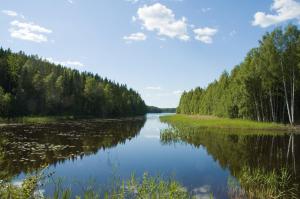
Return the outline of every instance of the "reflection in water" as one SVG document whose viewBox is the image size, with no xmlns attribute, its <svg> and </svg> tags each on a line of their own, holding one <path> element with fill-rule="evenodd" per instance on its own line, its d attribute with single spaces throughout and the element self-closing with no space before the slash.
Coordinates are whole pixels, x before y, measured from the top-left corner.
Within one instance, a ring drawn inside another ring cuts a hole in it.
<svg viewBox="0 0 300 199">
<path fill-rule="evenodd" d="M 23 180 L 23 173 L 30 173 L 46 165 L 50 165 L 49 170 L 55 172 L 55 177 L 63 177 L 65 186 L 71 185 L 76 194 L 80 194 L 81 187 L 73 181 L 82 183 L 90 181 L 91 176 L 95 181 L 95 186 L 110 185 L 111 178 L 129 179 L 132 173 L 141 177 L 143 173 L 148 172 L 151 176 L 160 175 L 167 178 L 172 176 L 186 187 L 192 194 L 202 198 L 209 198 L 212 192 L 216 198 L 232 198 L 228 195 L 229 179 L 234 181 L 242 179 L 241 175 L 251 177 L 253 170 L 271 171 L 282 167 L 289 168 L 292 174 L 293 180 L 299 182 L 299 176 L 300 164 L 298 155 L 300 151 L 300 137 L 296 134 L 289 134 L 281 135 L 268 132 L 268 134 L 251 131 L 247 132 L 201 129 L 191 129 L 184 127 L 176 127 L 176 131 L 160 131 L 169 127 L 159 121 L 159 115 L 149 114 L 146 123 L 144 118 L 139 119 L 90 121 L 84 120 L 55 124 L 39 125 L 20 125 L 0 127 L 0 180 L 5 179 L 15 181 Z M 45 186 L 45 194 L 51 196 L 54 187 L 50 184 Z M 249 173 L 245 166 L 252 169 Z M 262 177 L 267 176 L 263 173 Z"/>
<path fill-rule="evenodd" d="M 138 135 L 145 122 L 145 118 L 134 118 L 136 119 L 114 120 L 82 120 L 56 124 L 24 125 L 15 125 L 5 126 L 0 128 L 0 179 L 10 179 L 22 172 L 27 173 L 37 170 L 46 165 L 61 163 L 69 159 L 74 160 L 88 155 L 97 153 L 101 149 L 105 150 L 105 149 L 117 146 L 118 144 L 122 144 Z"/>
<path fill-rule="evenodd" d="M 279 135 L 278 133 L 272 134 L 269 132 L 266 134 L 254 133 L 250 131 L 248 132 L 239 132 L 236 130 L 229 132 L 228 130 L 197 128 L 191 128 L 180 126 L 176 126 L 161 132 L 161 142 L 164 144 L 183 143 L 187 143 L 197 148 L 205 147 L 207 152 L 224 168 L 229 169 L 230 173 L 239 180 L 240 175 L 244 174 L 243 171 L 244 168 L 249 168 L 253 171 L 278 171 L 279 174 L 282 168 L 288 169 L 292 175 L 292 183 L 300 184 L 300 180 L 299 176 L 300 166 L 299 157 L 297 160 L 297 156 L 300 152 L 300 135 L 293 133 L 288 133 Z"/>
</svg>

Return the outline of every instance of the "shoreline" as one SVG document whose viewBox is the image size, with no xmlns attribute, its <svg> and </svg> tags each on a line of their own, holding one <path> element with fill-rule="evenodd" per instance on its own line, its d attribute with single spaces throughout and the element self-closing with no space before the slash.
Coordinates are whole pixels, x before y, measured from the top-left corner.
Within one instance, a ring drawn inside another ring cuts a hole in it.
<svg viewBox="0 0 300 199">
<path fill-rule="evenodd" d="M 0 127 L 3 126 L 13 125 L 34 124 L 47 124 L 65 122 L 71 122 L 88 120 L 91 121 L 124 121 L 140 119 L 144 119 L 146 115 L 136 115 L 138 116 L 119 117 L 101 118 L 101 117 L 81 116 L 29 116 L 10 118 L 0 118 Z"/>
<path fill-rule="evenodd" d="M 166 123 L 173 124 L 184 125 L 190 127 L 196 127 L 216 129 L 240 130 L 253 130 L 276 131 L 295 131 L 296 133 L 300 133 L 300 125 L 292 126 L 278 123 L 262 122 L 253 121 L 249 120 L 237 119 L 222 118 L 214 116 L 196 115 L 191 115 L 177 114 L 175 115 L 161 116 L 160 119 L 161 121 Z"/>
</svg>

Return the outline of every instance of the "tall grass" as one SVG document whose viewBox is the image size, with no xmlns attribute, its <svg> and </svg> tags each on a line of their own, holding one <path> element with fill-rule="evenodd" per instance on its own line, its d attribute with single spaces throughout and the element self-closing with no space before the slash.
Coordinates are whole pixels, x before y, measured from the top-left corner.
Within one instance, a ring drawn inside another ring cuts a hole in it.
<svg viewBox="0 0 300 199">
<path fill-rule="evenodd" d="M 288 169 L 283 168 L 278 171 L 274 170 L 269 171 L 262 169 L 251 169 L 248 167 L 244 167 L 238 176 L 238 180 L 239 184 L 235 183 L 232 181 L 229 182 L 229 194 L 230 198 L 233 198 L 264 199 L 268 198 L 273 199 L 297 199 L 299 195 L 298 191 L 299 185 L 295 183 L 293 178 Z"/>
<path fill-rule="evenodd" d="M 74 196 L 71 188 L 62 188 L 61 184 L 59 183 L 55 185 L 55 190 L 52 199 L 70 199 L 75 197 L 77 199 L 98 199 L 102 198 L 107 199 L 171 199 L 189 199 L 193 198 L 188 192 L 181 184 L 174 180 L 165 180 L 159 177 L 152 177 L 145 173 L 141 179 L 136 178 L 133 174 L 130 179 L 126 181 L 116 182 L 116 186 L 111 187 L 110 189 L 102 193 L 95 191 L 95 189 L 88 188 L 80 195 Z M 48 197 L 44 196 L 38 192 L 39 186 L 39 179 L 41 179 L 40 174 L 35 176 L 31 176 L 24 180 L 21 186 L 17 186 L 10 183 L 0 183 L 0 199 L 51 199 Z"/>
<path fill-rule="evenodd" d="M 193 116 L 178 114 L 174 115 L 171 115 L 161 116 L 160 119 L 163 123 L 164 122 L 176 125 L 183 125 L 193 127 L 215 128 L 234 129 L 246 129 L 271 130 L 286 130 L 289 128 L 288 127 L 282 124 L 272 123 L 262 122 L 258 122 L 249 120 L 237 119 L 222 118 L 210 116 Z"/>
</svg>

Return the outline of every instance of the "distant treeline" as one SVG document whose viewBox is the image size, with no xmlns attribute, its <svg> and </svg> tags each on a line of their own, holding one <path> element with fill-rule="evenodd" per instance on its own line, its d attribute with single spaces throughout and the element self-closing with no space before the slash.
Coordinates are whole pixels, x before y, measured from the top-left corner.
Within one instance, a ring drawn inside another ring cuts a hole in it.
<svg viewBox="0 0 300 199">
<path fill-rule="evenodd" d="M 147 112 L 150 113 L 176 113 L 176 108 L 160 108 L 153 106 L 147 106 Z"/>
<path fill-rule="evenodd" d="M 142 115 L 146 113 L 147 108 L 144 102 L 138 93 L 131 89 L 128 89 L 126 85 L 121 85 L 88 72 L 82 72 L 51 63 L 36 56 L 27 56 L 22 52 L 16 53 L 0 48 L 0 117 L 10 117 L 32 115 L 64 115 L 85 116 L 108 117 L 118 117 L 125 116 Z"/>
<path fill-rule="evenodd" d="M 183 92 L 177 112 L 187 114 L 197 114 L 214 115 L 223 117 L 238 118 L 245 118 L 260 121 L 285 122 L 293 124 L 300 119 L 300 32 L 297 26 L 289 25 L 285 29 L 279 28 L 270 33 L 266 33 L 259 42 L 259 46 L 250 50 L 242 63 L 235 67 L 230 73 L 224 72 L 219 79 L 210 84 L 204 89 L 199 87 L 187 92 Z"/>
</svg>

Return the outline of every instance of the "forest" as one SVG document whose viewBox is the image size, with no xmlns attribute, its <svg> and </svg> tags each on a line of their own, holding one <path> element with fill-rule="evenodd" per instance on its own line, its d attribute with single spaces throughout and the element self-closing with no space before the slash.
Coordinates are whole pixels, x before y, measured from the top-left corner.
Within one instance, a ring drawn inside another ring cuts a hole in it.
<svg viewBox="0 0 300 199">
<path fill-rule="evenodd" d="M 118 117 L 140 115 L 146 114 L 147 108 L 145 103 L 137 92 L 131 89 L 128 89 L 126 85 L 122 85 L 88 72 L 82 72 L 59 65 L 54 64 L 36 56 L 28 56 L 23 52 L 15 53 L 8 49 L 0 48 L 0 116 L 5 118 L 25 116 L 70 116 Z"/>
<path fill-rule="evenodd" d="M 297 26 L 291 24 L 283 28 L 277 28 L 271 32 L 266 33 L 259 42 L 258 47 L 251 49 L 247 54 L 244 60 L 238 65 L 234 67 L 230 73 L 225 71 L 218 79 L 211 83 L 205 88 L 198 87 L 182 94 L 179 105 L 177 109 L 177 113 L 190 114 L 213 115 L 223 117 L 249 119 L 266 122 L 277 122 L 294 124 L 299 122 L 300 116 L 300 31 Z"/>
<path fill-rule="evenodd" d="M 161 108 L 153 106 L 147 106 L 147 112 L 150 113 L 176 113 L 176 108 Z"/>
</svg>

